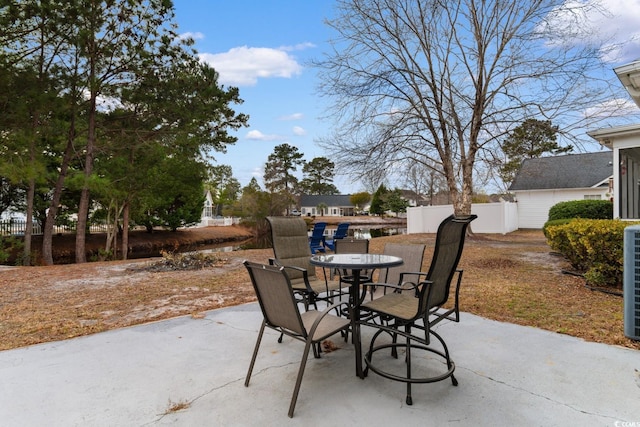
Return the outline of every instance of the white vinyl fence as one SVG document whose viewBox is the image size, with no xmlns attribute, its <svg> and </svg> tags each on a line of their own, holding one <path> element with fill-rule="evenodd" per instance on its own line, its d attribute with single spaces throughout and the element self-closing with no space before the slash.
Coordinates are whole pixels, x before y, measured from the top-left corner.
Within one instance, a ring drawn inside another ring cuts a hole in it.
<svg viewBox="0 0 640 427">
<path fill-rule="evenodd" d="M 499 202 L 497 203 L 489 203 L 473 204 L 471 210 L 472 214 L 478 215 L 478 218 L 471 223 L 470 227 L 474 233 L 496 233 L 505 234 L 514 231 L 518 229 L 518 221 L 517 204 L 509 202 Z M 436 233 L 439 225 L 443 219 L 454 213 L 453 205 L 441 205 L 439 206 L 424 206 L 412 207 L 407 209 L 407 234 L 428 233 Z"/>
<path fill-rule="evenodd" d="M 216 218 L 208 217 L 203 217 L 198 225 L 194 226 L 197 227 L 220 226 L 227 226 L 236 225 L 240 223 L 240 218 L 232 217 L 214 217 Z"/>
</svg>

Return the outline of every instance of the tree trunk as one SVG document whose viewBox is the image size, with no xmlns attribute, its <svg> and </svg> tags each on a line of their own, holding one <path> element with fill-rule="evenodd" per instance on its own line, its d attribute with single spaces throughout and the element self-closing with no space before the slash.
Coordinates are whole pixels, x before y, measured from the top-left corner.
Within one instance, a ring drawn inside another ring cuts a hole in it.
<svg viewBox="0 0 640 427">
<path fill-rule="evenodd" d="M 30 178 L 29 182 L 29 186 L 27 196 L 27 204 L 26 221 L 24 233 L 24 246 L 23 265 L 27 266 L 31 265 L 31 245 L 33 226 L 33 213 L 35 190 L 35 178 Z"/>
<path fill-rule="evenodd" d="M 78 210 L 78 218 L 76 232 L 76 242 L 75 246 L 76 256 L 76 263 L 82 263 L 86 262 L 86 231 L 88 212 L 89 199 L 90 193 L 88 188 L 82 188 L 81 197 Z"/>
<path fill-rule="evenodd" d="M 96 139 L 96 99 L 98 94 L 95 85 L 95 75 L 96 59 L 93 55 L 91 59 L 89 79 L 88 80 L 92 84 L 88 115 L 88 126 L 84 173 L 85 180 L 84 181 L 78 209 L 78 219 L 76 233 L 76 243 L 75 247 L 76 253 L 76 263 L 82 263 L 86 262 L 86 229 L 89 211 L 90 195 L 89 183 L 93 167 L 95 139 Z"/>
<path fill-rule="evenodd" d="M 67 144 L 65 149 L 59 174 L 56 183 L 47 215 L 43 232 L 43 236 L 42 251 L 43 261 L 45 265 L 53 265 L 52 243 L 53 229 L 62 193 L 65 180 L 72 154 L 73 144 L 75 136 L 75 122 L 72 116 Z"/>
<path fill-rule="evenodd" d="M 122 240 L 121 245 L 122 251 L 122 259 L 125 260 L 128 258 L 128 239 L 129 217 L 129 203 L 125 202 L 123 209 Z"/>
</svg>

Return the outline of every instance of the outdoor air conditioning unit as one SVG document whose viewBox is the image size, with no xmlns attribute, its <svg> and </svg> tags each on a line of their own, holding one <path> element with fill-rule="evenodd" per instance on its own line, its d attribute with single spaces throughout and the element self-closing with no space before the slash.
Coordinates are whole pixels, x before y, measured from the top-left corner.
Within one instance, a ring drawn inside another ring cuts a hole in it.
<svg viewBox="0 0 640 427">
<path fill-rule="evenodd" d="M 624 332 L 627 337 L 634 340 L 640 340 L 640 225 L 626 227 L 624 231 L 624 260 L 623 267 L 624 275 L 623 279 L 624 319 Z"/>
</svg>

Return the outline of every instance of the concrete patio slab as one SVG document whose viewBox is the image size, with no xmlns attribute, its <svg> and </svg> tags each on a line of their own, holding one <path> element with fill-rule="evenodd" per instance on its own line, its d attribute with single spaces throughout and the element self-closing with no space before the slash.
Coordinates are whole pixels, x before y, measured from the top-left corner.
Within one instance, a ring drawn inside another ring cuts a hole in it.
<svg viewBox="0 0 640 427">
<path fill-rule="evenodd" d="M 286 417 L 303 345 L 287 339 L 280 345 L 274 332 L 266 333 L 249 388 L 244 388 L 244 379 L 262 317 L 257 303 L 211 311 L 203 318 L 182 317 L 73 339 L 0 352 L 0 424 L 4 426 L 283 426 L 341 426 L 345 425 L 464 426 L 640 426 L 640 351 L 589 342 L 537 329 L 498 322 L 463 313 L 461 323 L 440 324 L 437 329 L 449 344 L 459 384 L 456 388 L 447 380 L 434 384 L 416 385 L 413 389 L 413 406 L 405 405 L 405 385 L 371 374 L 364 380 L 355 377 L 354 347 L 335 336 L 332 341 L 340 348 L 308 363 L 293 420 Z M 363 327 L 363 342 L 367 343 L 372 331 Z"/>
</svg>

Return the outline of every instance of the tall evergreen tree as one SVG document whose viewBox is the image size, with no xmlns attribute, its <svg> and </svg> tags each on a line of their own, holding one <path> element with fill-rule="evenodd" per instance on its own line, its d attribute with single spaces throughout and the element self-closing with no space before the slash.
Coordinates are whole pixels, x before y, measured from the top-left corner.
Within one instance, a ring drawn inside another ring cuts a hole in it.
<svg viewBox="0 0 640 427">
<path fill-rule="evenodd" d="M 305 176 L 303 180 L 300 183 L 300 189 L 302 193 L 312 195 L 328 195 L 339 194 L 339 191 L 336 186 L 332 184 L 335 173 L 335 164 L 326 157 L 317 157 L 308 162 L 305 163 L 302 170 Z"/>
<path fill-rule="evenodd" d="M 524 159 L 538 158 L 546 154 L 556 155 L 566 153 L 574 150 L 572 145 L 562 147 L 557 142 L 558 126 L 555 126 L 548 120 L 527 119 L 519 126 L 514 129 L 502 143 L 502 150 L 507 159 L 499 168 L 500 177 L 507 186 L 512 182 Z"/>
<path fill-rule="evenodd" d="M 275 147 L 273 153 L 269 155 L 264 172 L 264 180 L 266 189 L 272 193 L 278 193 L 286 200 L 286 204 L 294 203 L 294 197 L 298 191 L 298 180 L 293 174 L 299 166 L 304 165 L 303 154 L 299 152 L 298 148 L 285 143 Z"/>
</svg>

